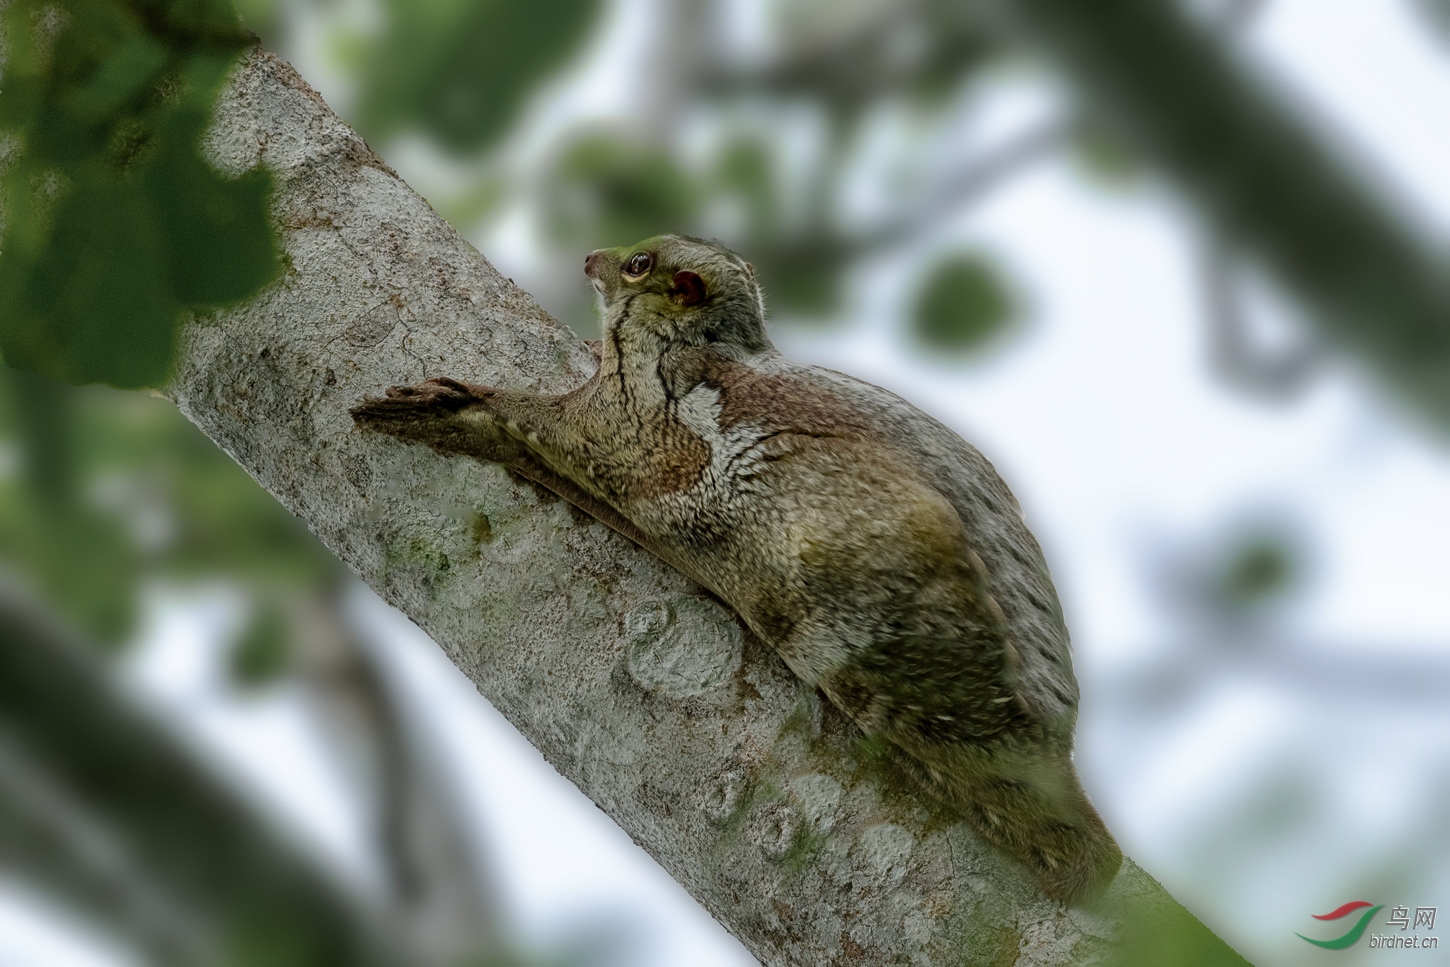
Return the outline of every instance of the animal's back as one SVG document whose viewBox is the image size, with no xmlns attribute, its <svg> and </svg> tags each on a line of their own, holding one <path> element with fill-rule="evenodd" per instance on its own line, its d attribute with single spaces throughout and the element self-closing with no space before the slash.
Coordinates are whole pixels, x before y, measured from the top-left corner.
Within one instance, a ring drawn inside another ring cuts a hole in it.
<svg viewBox="0 0 1450 967">
<path fill-rule="evenodd" d="M 810 377 L 877 424 L 918 470 L 951 504 L 964 524 L 972 552 L 982 561 L 992 599 L 1003 613 L 1014 652 L 1020 694 L 1034 718 L 1071 733 L 1079 695 L 1071 661 L 1069 634 L 1041 548 L 1025 524 L 1019 504 L 990 462 L 976 449 L 949 428 L 889 391 L 846 375 L 821 368 L 800 366 Z"/>
<path fill-rule="evenodd" d="M 1072 669 L 1068 632 L 1041 549 L 1023 521 L 1020 506 L 989 461 L 956 433 L 888 390 L 827 369 L 793 363 L 776 353 L 762 354 L 750 364 L 722 361 L 706 367 L 699 388 L 714 400 L 708 432 L 730 435 L 734 447 L 746 447 L 754 427 L 758 436 L 780 437 L 776 449 L 787 446 L 787 437 L 816 438 L 823 444 L 823 458 L 796 472 L 785 499 L 795 490 L 838 494 L 823 512 L 860 515 L 864 507 L 898 498 L 896 480 L 920 482 L 949 503 L 960 521 L 968 553 L 980 563 L 992 607 L 1000 608 L 1013 652 L 1022 700 L 1035 718 L 1071 733 L 1079 694 Z M 752 487 L 750 480 L 722 480 L 718 484 L 728 500 L 743 491 L 753 495 L 772 492 L 770 487 Z M 881 499 L 872 499 L 878 468 L 884 465 L 885 483 Z"/>
<path fill-rule="evenodd" d="M 868 732 L 888 738 L 919 762 L 940 795 L 961 809 L 986 836 L 1029 863 L 1050 895 L 1071 900 L 1100 891 L 1115 873 L 1122 855 L 1082 790 L 1070 758 L 1078 693 L 1062 614 L 1039 547 L 1023 522 L 1019 506 L 988 460 L 953 432 L 889 392 L 843 375 L 774 358 L 757 370 L 716 380 L 722 421 L 734 429 L 750 421 L 749 406 L 731 402 L 732 390 L 771 406 L 770 432 L 756 448 L 768 457 L 749 472 L 773 477 L 753 506 L 771 510 L 739 539 L 787 549 L 787 560 L 777 559 L 780 613 L 793 616 L 765 635 L 803 679 L 817 685 Z M 743 616 L 771 613 L 757 601 L 731 601 Z M 786 540 L 766 540 L 764 532 L 776 526 Z M 741 492 L 740 481 L 730 481 L 724 492 Z"/>
</svg>

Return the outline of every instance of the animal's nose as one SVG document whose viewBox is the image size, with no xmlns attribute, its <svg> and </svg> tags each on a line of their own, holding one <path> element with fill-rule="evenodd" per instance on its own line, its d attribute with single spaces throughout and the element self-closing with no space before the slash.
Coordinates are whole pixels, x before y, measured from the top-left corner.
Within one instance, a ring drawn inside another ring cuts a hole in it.
<svg viewBox="0 0 1450 967">
<path fill-rule="evenodd" d="M 585 260 L 585 273 L 592 278 L 595 276 L 595 272 L 603 254 L 602 250 L 596 250 L 588 255 Z"/>
</svg>

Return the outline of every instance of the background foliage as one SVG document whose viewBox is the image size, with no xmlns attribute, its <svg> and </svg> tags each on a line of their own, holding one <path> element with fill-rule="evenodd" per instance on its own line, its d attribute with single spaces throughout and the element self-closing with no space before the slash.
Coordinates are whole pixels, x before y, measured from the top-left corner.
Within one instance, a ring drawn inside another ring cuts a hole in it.
<svg viewBox="0 0 1450 967">
<path fill-rule="evenodd" d="M 0 125 L 7 136 L 2 186 L 6 215 L 0 264 L 0 350 L 8 364 L 74 383 L 102 382 L 127 387 L 160 385 L 168 371 L 182 314 L 244 298 L 276 274 L 280 262 L 265 208 L 270 180 L 261 171 L 226 180 L 200 157 L 199 143 L 210 117 L 211 102 L 236 54 L 251 42 L 227 0 L 206 0 L 182 4 L 79 0 L 61 6 L 29 0 L 15 0 L 4 7 L 4 27 L 9 43 Z"/>
</svg>

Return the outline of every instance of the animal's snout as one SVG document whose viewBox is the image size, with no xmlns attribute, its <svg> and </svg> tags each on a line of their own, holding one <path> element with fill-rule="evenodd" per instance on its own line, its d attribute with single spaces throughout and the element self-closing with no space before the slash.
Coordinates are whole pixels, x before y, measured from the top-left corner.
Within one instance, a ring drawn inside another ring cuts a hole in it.
<svg viewBox="0 0 1450 967">
<path fill-rule="evenodd" d="M 592 252 L 586 257 L 584 266 L 585 274 L 591 278 L 596 278 L 598 269 L 604 255 L 603 250 L 597 250 Z"/>
</svg>

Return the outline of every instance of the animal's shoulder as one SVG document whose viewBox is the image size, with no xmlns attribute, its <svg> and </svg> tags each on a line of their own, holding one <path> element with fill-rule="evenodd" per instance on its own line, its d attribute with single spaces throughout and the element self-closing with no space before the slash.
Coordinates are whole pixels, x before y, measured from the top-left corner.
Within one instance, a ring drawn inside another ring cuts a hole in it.
<svg viewBox="0 0 1450 967">
<path fill-rule="evenodd" d="M 796 365 L 775 354 L 761 354 L 743 362 L 720 355 L 707 355 L 695 366 L 691 382 L 718 393 L 720 427 L 726 430 L 746 424 L 777 431 L 819 436 L 850 436 L 873 432 L 868 415 L 853 404 L 849 396 L 822 376 L 829 371 Z"/>
</svg>

